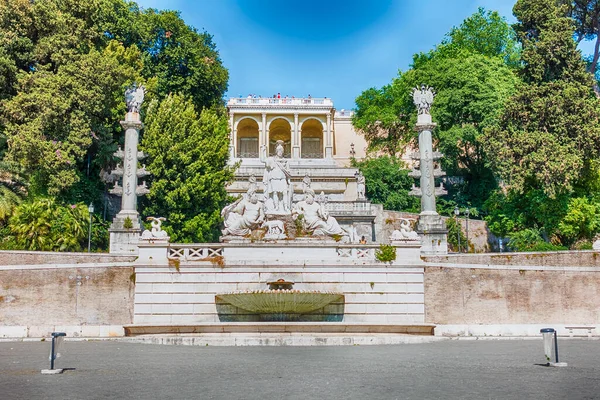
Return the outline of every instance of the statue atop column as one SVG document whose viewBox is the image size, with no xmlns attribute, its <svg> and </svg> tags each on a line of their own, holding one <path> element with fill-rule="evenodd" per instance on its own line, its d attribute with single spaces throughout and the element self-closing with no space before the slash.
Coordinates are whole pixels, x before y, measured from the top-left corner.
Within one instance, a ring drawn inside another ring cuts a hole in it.
<svg viewBox="0 0 600 400">
<path fill-rule="evenodd" d="M 141 230 L 137 208 L 137 198 L 150 192 L 144 180 L 140 186 L 139 179 L 151 174 L 143 167 L 138 169 L 138 161 L 145 158 L 145 153 L 138 151 L 139 133 L 143 126 L 139 112 L 144 99 L 145 89 L 142 85 L 134 84 L 125 91 L 125 99 L 128 111 L 125 116 L 125 120 L 120 122 L 125 132 L 124 150 L 120 146 L 113 156 L 120 160 L 116 169 L 111 172 L 116 178 L 114 188 L 110 190 L 110 193 L 121 196 L 121 209 L 114 219 L 109 230 L 110 234 L 110 253 L 135 254 Z M 119 186 L 119 179 L 123 182 Z"/>
<path fill-rule="evenodd" d="M 432 120 L 430 112 L 435 96 L 434 90 L 430 86 L 423 85 L 413 89 L 412 95 L 414 103 L 418 111 L 418 118 L 415 128 L 419 133 L 419 151 L 412 154 L 411 158 L 416 161 L 415 166 L 408 176 L 419 179 L 420 187 L 413 186 L 409 194 L 421 197 L 421 211 L 417 227 L 417 232 L 422 235 L 421 246 L 421 252 L 425 254 L 447 254 L 447 231 L 445 223 L 436 210 L 436 196 L 447 194 L 441 183 L 439 189 L 435 183 L 435 179 L 444 175 L 443 171 L 434 164 L 441 158 L 442 154 L 433 150 L 432 132 L 436 125 Z M 398 231 L 392 239 L 396 239 L 405 236 L 406 232 Z M 410 235 L 414 239 L 414 234 Z"/>
<path fill-rule="evenodd" d="M 128 112 L 135 113 L 139 113 L 142 102 L 143 103 L 145 92 L 145 87 L 142 85 L 138 85 L 135 83 L 125 91 L 125 98 Z"/>
<path fill-rule="evenodd" d="M 293 191 L 293 187 L 290 180 L 291 176 L 287 161 L 283 156 L 284 152 L 283 141 L 277 141 L 276 148 L 276 154 L 271 157 L 267 157 L 267 150 L 265 144 L 260 147 L 260 161 L 265 164 L 265 171 L 263 177 L 263 182 L 265 189 L 265 206 L 268 214 L 285 215 L 291 213 L 291 204 Z"/>
</svg>

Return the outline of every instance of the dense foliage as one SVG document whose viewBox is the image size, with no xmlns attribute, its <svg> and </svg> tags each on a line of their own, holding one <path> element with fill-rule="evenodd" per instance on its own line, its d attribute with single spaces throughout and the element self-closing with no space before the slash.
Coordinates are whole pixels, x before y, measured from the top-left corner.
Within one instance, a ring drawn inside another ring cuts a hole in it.
<svg viewBox="0 0 600 400">
<path fill-rule="evenodd" d="M 6 218 L 20 202 L 34 204 L 38 198 L 48 198 L 60 205 L 94 202 L 98 206 L 105 203 L 106 183 L 102 180 L 115 165 L 114 152 L 123 140 L 123 132 L 119 122 L 125 114 L 124 89 L 135 81 L 147 86 L 146 105 L 153 99 L 160 101 L 172 93 L 187 96 L 198 115 L 203 115 L 205 109 L 214 109 L 213 116 L 224 124 L 222 97 L 227 88 L 228 72 L 223 66 L 211 35 L 186 25 L 177 12 L 140 9 L 136 3 L 123 0 L 2 0 L 0 8 L 0 224 L 6 224 Z M 142 109 L 143 116 L 150 117 L 150 112 Z M 219 156 L 223 149 L 214 149 Z"/>
<path fill-rule="evenodd" d="M 410 211 L 417 212 L 420 210 L 419 199 L 408 195 L 412 185 L 414 183 L 414 179 L 408 176 L 408 172 L 405 168 L 405 164 L 398 158 L 387 156 L 372 158 L 367 158 L 361 161 L 353 160 L 353 166 L 358 168 L 363 174 L 367 183 L 366 188 L 366 197 L 376 203 L 383 204 L 385 210 Z"/>
<path fill-rule="evenodd" d="M 484 129 L 494 124 L 506 101 L 515 91 L 519 81 L 513 68 L 518 63 L 519 49 L 512 28 L 496 13 L 479 9 L 477 13 L 465 20 L 461 26 L 453 29 L 438 47 L 428 53 L 415 55 L 412 69 L 401 73 L 389 84 L 380 89 L 372 88 L 365 91 L 356 100 L 357 108 L 353 120 L 354 127 L 366 137 L 371 151 L 397 155 L 405 151 L 408 144 L 416 146 L 417 133 L 412 129 L 417 117 L 411 94 L 412 88 L 425 83 L 434 87 L 437 93 L 432 114 L 439 127 L 433 132 L 437 147 L 445 156 L 441 163 L 448 175 L 454 178 L 449 188 L 452 201 L 462 206 L 472 205 L 479 208 L 496 185 L 494 174 L 488 165 L 481 139 Z M 367 187 L 371 184 L 367 178 Z"/>
<path fill-rule="evenodd" d="M 353 121 L 355 128 L 365 136 L 373 154 L 403 154 L 416 144 L 416 134 L 412 129 L 417 115 L 409 91 L 420 83 L 433 86 L 437 92 L 431 115 L 438 125 L 434 132 L 435 145 L 445 156 L 441 163 L 450 178 L 446 180 L 449 196 L 438 201 L 438 212 L 450 216 L 453 206 L 466 207 L 487 219 L 491 231 L 498 236 L 510 238 L 510 247 L 515 250 L 544 250 L 559 249 L 565 246 L 586 247 L 600 230 L 599 166 L 596 160 L 600 154 L 600 103 L 594 92 L 600 93 L 594 76 L 599 56 L 600 2 L 594 1 L 518 0 L 513 10 L 518 22 L 512 27 L 496 13 L 481 9 L 449 32 L 439 45 L 429 52 L 415 55 L 412 67 L 395 78 L 387 86 L 365 90 L 356 100 L 357 108 Z M 582 39 L 596 39 L 595 53 L 587 61 L 576 48 Z"/>
<path fill-rule="evenodd" d="M 195 110 L 193 102 L 182 95 L 170 95 L 161 102 L 155 101 L 149 106 L 145 132 L 141 149 L 149 155 L 150 164 L 146 167 L 153 175 L 144 215 L 164 215 L 169 223 L 166 229 L 173 241 L 182 242 L 195 242 L 218 241 L 220 220 L 220 212 L 227 200 L 226 185 L 233 177 L 233 170 L 227 166 L 228 152 L 228 122 L 211 109 L 204 109 L 199 115 Z"/>
<path fill-rule="evenodd" d="M 556 5 L 555 0 L 519 0 L 513 9 L 519 22 L 515 27 L 523 47 L 522 56 L 523 68 L 520 74 L 524 82 L 517 93 L 509 100 L 496 125 L 486 131 L 486 145 L 490 163 L 503 182 L 502 191 L 489 201 L 491 229 L 511 235 L 510 231 L 531 229 L 556 244 L 569 245 L 582 238 L 590 239 L 599 229 L 595 221 L 599 218 L 594 195 L 597 191 L 598 167 L 595 161 L 600 154 L 600 112 L 599 103 L 592 90 L 593 77 L 586 71 L 585 63 L 576 47 L 573 21 L 565 15 L 565 9 Z M 504 219 L 509 223 L 508 227 L 501 226 Z M 578 223 L 573 218 L 582 218 Z"/>
</svg>

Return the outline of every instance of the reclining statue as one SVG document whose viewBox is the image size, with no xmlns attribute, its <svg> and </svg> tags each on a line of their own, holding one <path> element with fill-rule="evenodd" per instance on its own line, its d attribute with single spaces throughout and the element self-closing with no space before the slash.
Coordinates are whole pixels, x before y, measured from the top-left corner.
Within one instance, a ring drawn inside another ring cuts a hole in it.
<svg viewBox="0 0 600 400">
<path fill-rule="evenodd" d="M 227 206 L 222 210 L 221 215 L 224 221 L 225 229 L 221 230 L 223 235 L 240 236 L 245 236 L 250 234 L 252 230 L 258 228 L 264 222 L 265 217 L 263 209 L 264 205 L 258 198 L 252 186 L 248 191 L 246 196 L 242 196 L 235 202 Z"/>
<path fill-rule="evenodd" d="M 325 209 L 324 204 L 315 202 L 314 191 L 309 188 L 306 192 L 305 199 L 297 203 L 292 211 L 292 218 L 297 219 L 300 215 L 304 216 L 302 221 L 304 230 L 315 235 L 322 235 L 331 236 L 333 235 L 348 236 L 348 233 L 342 229 L 335 218 L 329 215 Z"/>
</svg>

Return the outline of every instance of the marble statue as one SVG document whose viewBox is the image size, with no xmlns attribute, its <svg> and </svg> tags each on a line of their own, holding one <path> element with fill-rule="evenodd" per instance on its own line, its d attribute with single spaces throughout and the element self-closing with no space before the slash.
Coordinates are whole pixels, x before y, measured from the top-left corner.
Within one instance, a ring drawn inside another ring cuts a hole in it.
<svg viewBox="0 0 600 400">
<path fill-rule="evenodd" d="M 267 213 L 274 214 L 289 214 L 291 210 L 291 205 L 293 188 L 290 182 L 291 175 L 287 162 L 283 156 L 284 152 L 283 141 L 278 141 L 276 147 L 276 152 L 275 156 L 267 157 L 266 146 L 262 145 L 260 153 L 260 161 L 265 164 L 265 170 L 263 178 L 263 183 L 265 187 L 265 204 Z"/>
<path fill-rule="evenodd" d="M 356 175 L 357 181 L 357 189 L 358 199 L 360 200 L 364 200 L 365 198 L 366 185 L 365 184 L 365 178 L 362 172 L 358 171 Z"/>
<path fill-rule="evenodd" d="M 126 90 L 125 94 L 125 98 L 127 106 L 128 112 L 136 113 L 140 112 L 141 105 L 143 102 L 145 93 L 145 89 L 143 85 L 138 86 L 135 82 L 133 85 Z"/>
<path fill-rule="evenodd" d="M 324 204 L 315 202 L 314 190 L 313 192 L 312 189 L 306 192 L 305 199 L 297 203 L 296 204 L 292 213 L 292 218 L 297 219 L 300 215 L 304 216 L 302 221 L 304 230 L 318 236 L 331 236 L 333 235 L 348 236 L 347 232 L 341 228 L 336 219 L 330 215 L 325 209 Z"/>
<path fill-rule="evenodd" d="M 268 221 L 264 221 L 260 228 L 266 228 L 267 230 L 266 235 L 265 233 L 264 239 L 271 240 L 281 239 L 285 239 L 288 237 L 285 233 L 285 229 L 284 222 L 280 220 L 272 220 Z"/>
<path fill-rule="evenodd" d="M 151 230 L 144 230 L 141 236 L 141 239 L 148 240 L 158 239 L 163 240 L 168 240 L 169 238 L 167 232 L 163 231 L 161 227 L 163 221 L 166 221 L 166 218 L 162 217 L 148 217 L 146 221 L 151 221 Z"/>
<path fill-rule="evenodd" d="M 255 192 L 258 191 L 258 188 L 255 175 L 253 174 L 252 173 L 249 177 L 248 181 L 249 183 L 249 189 L 247 190 L 251 190 Z"/>
<path fill-rule="evenodd" d="M 419 87 L 414 88 L 412 94 L 414 103 L 418 110 L 418 115 L 425 114 L 430 114 L 430 109 L 434 99 L 435 93 L 432 88 L 428 86 L 422 85 L 419 89 Z"/>
<path fill-rule="evenodd" d="M 419 241 L 420 239 L 417 233 L 412 229 L 411 224 L 411 219 L 400 218 L 400 230 L 394 230 L 390 238 L 391 242 L 404 241 Z"/>
<path fill-rule="evenodd" d="M 307 191 L 309 189 L 311 189 L 311 179 L 307 172 L 302 181 L 302 190 L 305 195 Z"/>
<path fill-rule="evenodd" d="M 258 228 L 265 221 L 264 204 L 258 198 L 254 190 L 248 190 L 247 195 L 241 197 L 235 202 L 227 206 L 222 210 L 221 215 L 224 221 L 225 229 L 221 230 L 223 235 L 240 236 L 245 236 L 250 234 L 252 230 Z"/>
</svg>

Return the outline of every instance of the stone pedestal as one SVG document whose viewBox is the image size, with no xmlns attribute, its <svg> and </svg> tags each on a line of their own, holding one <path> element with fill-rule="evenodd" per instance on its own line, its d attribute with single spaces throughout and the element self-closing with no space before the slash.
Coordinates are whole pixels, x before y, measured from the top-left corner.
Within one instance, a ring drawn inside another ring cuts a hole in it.
<svg viewBox="0 0 600 400">
<path fill-rule="evenodd" d="M 110 254 L 137 255 L 139 251 L 138 247 L 138 243 L 140 236 L 140 230 L 126 229 L 119 229 L 109 228 L 110 240 Z"/>
<path fill-rule="evenodd" d="M 417 227 L 417 232 L 421 237 L 421 255 L 435 255 L 448 254 L 447 233 L 448 231 L 445 222 L 442 217 L 435 213 L 421 213 Z"/>
</svg>

